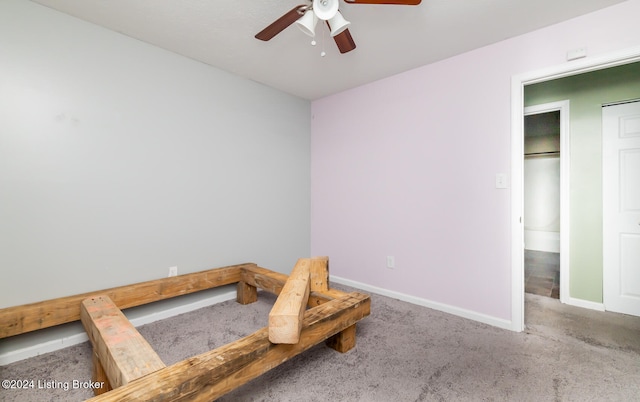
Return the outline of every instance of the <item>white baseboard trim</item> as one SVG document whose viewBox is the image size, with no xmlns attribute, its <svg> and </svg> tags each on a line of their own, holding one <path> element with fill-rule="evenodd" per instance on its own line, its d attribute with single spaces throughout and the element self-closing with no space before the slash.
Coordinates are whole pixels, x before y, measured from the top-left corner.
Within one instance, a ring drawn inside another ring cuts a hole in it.
<svg viewBox="0 0 640 402">
<path fill-rule="evenodd" d="M 385 289 L 332 275 L 330 275 L 330 280 L 338 283 L 381 295 L 440 311 L 500 328 L 513 331 L 513 327 L 511 321 L 494 317 L 476 312 L 445 304 Z"/>
<path fill-rule="evenodd" d="M 44 342 L 34 345 L 0 353 L 0 366 L 7 365 L 19 361 L 34 357 L 61 349 L 88 341 L 88 336 L 84 333 L 78 333 Z"/>
<path fill-rule="evenodd" d="M 0 366 L 2 366 L 22 360 L 61 349 L 88 341 L 88 337 L 84 331 L 80 330 L 76 333 L 70 334 L 55 339 L 9 351 L 2 351 L 0 354 Z M 229 291 L 224 293 L 220 294 L 194 302 L 181 305 L 167 309 L 144 314 L 134 318 L 130 318 L 131 323 L 136 327 L 192 311 L 236 298 L 236 291 Z"/>
<path fill-rule="evenodd" d="M 548 252 L 559 253 L 560 251 L 560 232 L 550 232 L 530 230 L 524 229 L 524 240 L 525 244 L 524 248 L 527 250 L 532 250 Z"/>
<path fill-rule="evenodd" d="M 130 319 L 131 323 L 136 327 L 175 316 L 226 301 L 236 299 L 237 292 L 233 290 L 194 302 L 155 312 Z"/>
<path fill-rule="evenodd" d="M 566 304 L 574 306 L 593 310 L 600 311 L 606 311 L 603 303 L 594 302 L 576 298 L 568 297 L 566 300 Z"/>
</svg>

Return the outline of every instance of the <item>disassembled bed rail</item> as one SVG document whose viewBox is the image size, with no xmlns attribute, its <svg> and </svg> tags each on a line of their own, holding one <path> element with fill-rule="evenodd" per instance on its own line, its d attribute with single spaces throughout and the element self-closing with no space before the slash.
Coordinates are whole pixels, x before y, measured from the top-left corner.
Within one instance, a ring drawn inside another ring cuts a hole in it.
<svg viewBox="0 0 640 402">
<path fill-rule="evenodd" d="M 176 401 L 181 400 L 212 401 L 324 340 L 329 346 L 343 353 L 355 346 L 356 323 L 370 314 L 370 296 L 357 292 L 347 293 L 329 288 L 328 257 L 299 259 L 290 277 L 249 263 L 225 267 L 35 303 L 0 310 L 0 338 L 11 336 L 81 319 L 93 346 L 93 381 L 102 385 L 95 388 L 96 396 L 90 401 Z M 256 301 L 259 288 L 279 296 L 270 315 L 269 326 L 234 342 L 167 367 L 122 313 L 123 309 L 237 282 L 237 303 L 248 304 Z M 276 336 L 270 340 L 270 336 L 275 330 Z"/>
</svg>

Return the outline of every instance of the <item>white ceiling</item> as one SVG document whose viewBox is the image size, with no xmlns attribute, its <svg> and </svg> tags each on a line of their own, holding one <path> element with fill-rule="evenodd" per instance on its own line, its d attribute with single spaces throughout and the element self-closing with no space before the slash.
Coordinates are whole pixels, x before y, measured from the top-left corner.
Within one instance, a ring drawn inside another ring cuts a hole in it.
<svg viewBox="0 0 640 402">
<path fill-rule="evenodd" d="M 425 0 L 418 6 L 374 5 L 356 5 L 340 2 L 340 11 L 351 24 L 349 29 L 357 45 L 356 50 L 340 55 L 325 26 L 318 25 L 315 48 L 310 45 L 310 38 L 293 25 L 268 42 L 256 40 L 254 35 L 296 5 L 307 4 L 307 0 L 31 0 L 36 2 L 129 36 L 306 99 L 313 100 L 443 59 L 618 3 L 625 0 Z M 319 56 L 324 46 L 326 57 Z"/>
</svg>

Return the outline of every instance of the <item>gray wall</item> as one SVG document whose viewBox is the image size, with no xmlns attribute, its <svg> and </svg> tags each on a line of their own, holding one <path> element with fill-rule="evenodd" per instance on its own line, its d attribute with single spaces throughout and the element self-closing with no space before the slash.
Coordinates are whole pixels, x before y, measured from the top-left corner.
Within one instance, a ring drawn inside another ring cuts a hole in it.
<svg viewBox="0 0 640 402">
<path fill-rule="evenodd" d="M 298 258 L 310 255 L 310 104 L 305 101 L 26 1 L 6 0 L 0 2 L 0 197 L 0 308 L 168 276 L 168 267 L 177 265 L 180 274 L 231 264 L 250 262 L 288 273 Z"/>
</svg>

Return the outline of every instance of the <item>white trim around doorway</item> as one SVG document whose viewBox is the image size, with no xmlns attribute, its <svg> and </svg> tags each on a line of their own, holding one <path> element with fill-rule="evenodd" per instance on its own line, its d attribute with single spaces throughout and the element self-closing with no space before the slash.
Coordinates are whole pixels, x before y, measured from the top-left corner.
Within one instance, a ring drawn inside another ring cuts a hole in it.
<svg viewBox="0 0 640 402">
<path fill-rule="evenodd" d="M 569 303 L 569 294 L 570 272 L 569 268 L 570 214 L 570 140 L 570 100 L 564 100 L 562 101 L 554 102 L 531 106 L 524 108 L 523 116 L 532 115 L 556 111 L 560 111 L 560 290 L 560 301 L 563 303 Z"/>
<path fill-rule="evenodd" d="M 525 73 L 512 77 L 511 92 L 511 216 L 511 244 L 512 290 L 511 329 L 520 332 L 524 330 L 524 227 L 522 218 L 524 209 L 523 190 L 523 159 L 524 147 L 523 143 L 524 127 L 524 87 L 527 85 L 603 69 L 640 61 L 640 47 L 635 47 L 597 57 L 582 59 L 540 70 Z"/>
</svg>

